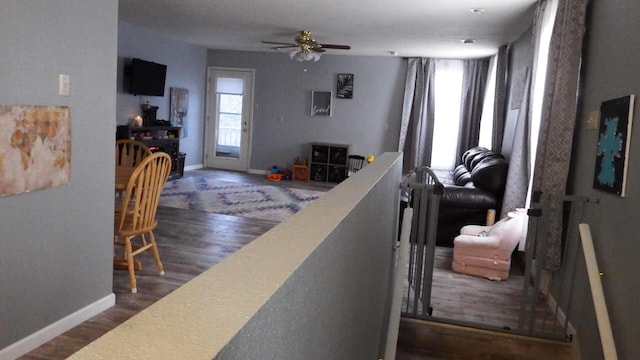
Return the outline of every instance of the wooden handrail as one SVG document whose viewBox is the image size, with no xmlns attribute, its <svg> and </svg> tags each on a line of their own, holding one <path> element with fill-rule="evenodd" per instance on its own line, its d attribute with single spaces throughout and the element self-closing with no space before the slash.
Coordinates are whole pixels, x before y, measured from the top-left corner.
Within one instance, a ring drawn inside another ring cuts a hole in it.
<svg viewBox="0 0 640 360">
<path fill-rule="evenodd" d="M 579 230 L 585 259 L 589 281 L 591 289 L 597 321 L 600 334 L 604 358 L 607 360 L 616 360 L 618 359 L 614 340 L 609 317 L 605 301 L 604 293 L 601 280 L 601 275 L 598 266 L 589 225 L 584 223 L 579 225 Z"/>
</svg>

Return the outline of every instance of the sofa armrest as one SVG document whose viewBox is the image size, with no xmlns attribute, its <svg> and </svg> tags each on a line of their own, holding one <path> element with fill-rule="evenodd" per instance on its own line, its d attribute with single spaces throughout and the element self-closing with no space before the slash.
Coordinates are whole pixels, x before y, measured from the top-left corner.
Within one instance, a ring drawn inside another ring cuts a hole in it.
<svg viewBox="0 0 640 360">
<path fill-rule="evenodd" d="M 446 185 L 440 200 L 440 207 L 454 207 L 476 209 L 495 209 L 497 206 L 497 201 L 496 197 L 487 191 L 477 188 L 466 187 L 451 185 Z"/>
<path fill-rule="evenodd" d="M 463 235 L 459 235 L 454 238 L 454 246 L 473 247 L 479 248 L 496 249 L 500 244 L 500 238 L 497 236 L 483 236 Z"/>
<path fill-rule="evenodd" d="M 460 234 L 463 235 L 469 235 L 474 236 L 479 234 L 483 232 L 488 232 L 491 228 L 491 226 L 475 225 L 464 225 L 460 230 Z"/>
</svg>

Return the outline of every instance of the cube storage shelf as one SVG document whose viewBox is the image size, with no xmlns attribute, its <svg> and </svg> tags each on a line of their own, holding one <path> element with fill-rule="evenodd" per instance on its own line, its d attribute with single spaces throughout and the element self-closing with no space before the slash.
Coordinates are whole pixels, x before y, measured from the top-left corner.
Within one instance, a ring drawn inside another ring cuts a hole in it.
<svg viewBox="0 0 640 360">
<path fill-rule="evenodd" d="M 340 144 L 312 143 L 311 148 L 310 165 L 309 172 L 311 181 L 334 183 L 338 183 L 342 181 L 346 178 L 347 158 L 349 151 L 349 145 Z"/>
</svg>

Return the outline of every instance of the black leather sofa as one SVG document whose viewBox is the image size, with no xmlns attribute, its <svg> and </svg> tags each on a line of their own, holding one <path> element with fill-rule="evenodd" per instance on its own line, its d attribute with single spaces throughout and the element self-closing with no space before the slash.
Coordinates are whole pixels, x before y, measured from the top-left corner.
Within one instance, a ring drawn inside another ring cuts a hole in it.
<svg viewBox="0 0 640 360">
<path fill-rule="evenodd" d="M 502 155 L 482 147 L 476 147 L 466 151 L 461 158 L 462 162 L 452 171 L 434 171 L 444 188 L 440 201 L 436 244 L 440 246 L 453 246 L 453 240 L 459 233 L 461 227 L 470 224 L 485 225 L 487 217 L 487 211 L 493 208 L 496 212 L 496 219 L 499 219 L 499 213 L 507 177 L 508 163 Z"/>
</svg>

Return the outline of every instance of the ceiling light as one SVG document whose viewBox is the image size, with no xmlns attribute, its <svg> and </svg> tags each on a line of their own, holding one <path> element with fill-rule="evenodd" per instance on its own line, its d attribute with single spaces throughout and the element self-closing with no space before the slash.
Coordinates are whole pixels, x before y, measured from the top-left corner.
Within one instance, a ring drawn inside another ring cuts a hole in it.
<svg viewBox="0 0 640 360">
<path fill-rule="evenodd" d="M 320 59 L 321 55 L 320 53 L 307 49 L 303 47 L 292 51 L 289 54 L 291 60 L 296 60 L 301 62 L 304 61 L 309 61 L 314 60 L 312 61 L 316 62 Z"/>
</svg>

